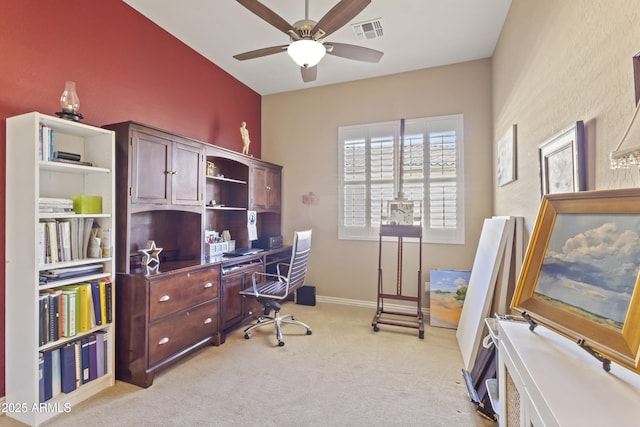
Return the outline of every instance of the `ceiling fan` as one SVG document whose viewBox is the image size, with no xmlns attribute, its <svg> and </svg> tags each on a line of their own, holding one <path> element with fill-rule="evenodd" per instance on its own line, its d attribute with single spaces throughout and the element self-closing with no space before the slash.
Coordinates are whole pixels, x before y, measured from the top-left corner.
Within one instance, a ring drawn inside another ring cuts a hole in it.
<svg viewBox="0 0 640 427">
<path fill-rule="evenodd" d="M 324 42 L 324 38 L 341 28 L 362 11 L 372 0 L 341 0 L 317 22 L 309 19 L 309 0 L 305 0 L 305 19 L 290 24 L 277 14 L 257 0 L 236 0 L 241 4 L 256 15 L 290 37 L 290 44 L 263 48 L 235 55 L 234 59 L 241 60 L 252 59 L 287 51 L 291 57 L 301 68 L 303 82 L 310 82 L 315 80 L 317 76 L 317 64 L 324 57 L 325 53 L 336 56 L 359 61 L 376 63 L 382 58 L 383 52 L 368 48 L 344 43 Z"/>
</svg>

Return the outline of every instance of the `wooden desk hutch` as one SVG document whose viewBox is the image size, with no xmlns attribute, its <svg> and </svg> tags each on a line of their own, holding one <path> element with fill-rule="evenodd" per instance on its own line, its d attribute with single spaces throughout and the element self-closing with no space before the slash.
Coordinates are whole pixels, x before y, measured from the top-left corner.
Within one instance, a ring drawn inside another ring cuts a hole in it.
<svg viewBox="0 0 640 427">
<path fill-rule="evenodd" d="M 204 230 L 229 230 L 236 247 L 252 247 L 246 227 L 248 210 L 256 211 L 258 236 L 281 235 L 280 197 L 281 193 L 281 167 L 258 159 L 131 121 L 104 126 L 116 133 L 116 242 L 116 378 L 143 387 L 152 385 L 155 373 L 206 345 L 224 343 L 225 334 L 252 317 L 258 308 L 240 296 L 239 291 L 248 285 L 252 271 L 266 271 L 271 264 L 289 258 L 290 246 L 235 258 L 204 257 Z M 140 250 L 145 248 L 150 239 L 162 250 L 159 268 L 148 269 L 143 265 Z M 207 175 L 207 161 L 214 164 L 214 173 Z"/>
</svg>

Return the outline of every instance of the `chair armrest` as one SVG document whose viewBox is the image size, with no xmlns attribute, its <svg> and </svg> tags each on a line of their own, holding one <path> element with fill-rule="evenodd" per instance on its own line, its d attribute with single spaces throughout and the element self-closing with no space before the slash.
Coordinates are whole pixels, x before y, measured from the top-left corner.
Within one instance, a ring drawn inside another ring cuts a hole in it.
<svg viewBox="0 0 640 427">
<path fill-rule="evenodd" d="M 287 268 L 291 265 L 288 263 L 277 263 L 276 266 L 278 276 L 282 277 L 284 276 L 280 271 L 280 266 L 286 266 Z M 288 274 L 287 275 L 288 277 Z"/>
<path fill-rule="evenodd" d="M 265 278 L 272 278 L 275 280 L 287 280 L 279 275 L 269 273 L 257 272 L 253 272 L 251 276 L 253 289 L 255 294 L 258 295 L 259 293 L 257 289 L 257 285 L 256 276 L 259 276 Z"/>
</svg>

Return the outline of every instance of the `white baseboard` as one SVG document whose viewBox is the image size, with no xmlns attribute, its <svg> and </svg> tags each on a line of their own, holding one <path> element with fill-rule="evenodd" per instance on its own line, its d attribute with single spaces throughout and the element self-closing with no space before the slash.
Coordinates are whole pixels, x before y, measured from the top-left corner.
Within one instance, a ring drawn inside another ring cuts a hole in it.
<svg viewBox="0 0 640 427">
<path fill-rule="evenodd" d="M 319 295 L 315 297 L 317 302 L 354 306 L 370 308 L 374 311 L 377 309 L 377 303 L 372 301 L 368 301 L 322 296 Z M 385 309 L 410 314 L 416 311 L 416 307 L 406 305 L 385 303 L 384 305 Z M 428 308 L 422 307 L 422 311 L 423 317 L 428 318 L 430 311 Z"/>
</svg>

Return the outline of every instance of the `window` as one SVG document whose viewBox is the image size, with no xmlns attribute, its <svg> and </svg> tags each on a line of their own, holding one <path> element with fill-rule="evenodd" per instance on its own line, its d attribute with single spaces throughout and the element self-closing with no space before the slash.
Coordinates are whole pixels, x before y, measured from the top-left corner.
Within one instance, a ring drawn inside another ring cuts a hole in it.
<svg viewBox="0 0 640 427">
<path fill-rule="evenodd" d="M 401 121 L 339 127 L 339 134 L 339 212 L 340 218 L 339 239 L 378 239 L 379 224 L 386 222 L 388 202 L 401 195 L 406 199 L 414 202 L 413 223 L 423 225 L 423 241 L 435 243 L 464 243 L 463 166 L 463 115 L 456 115 L 404 120 L 404 144 L 401 144 Z"/>
</svg>

